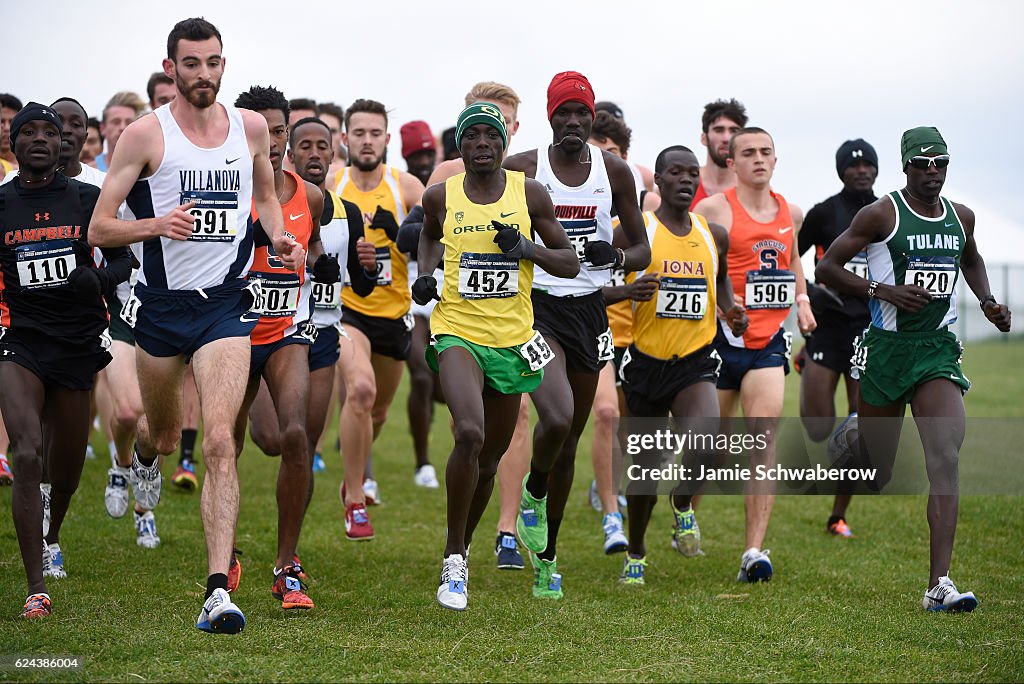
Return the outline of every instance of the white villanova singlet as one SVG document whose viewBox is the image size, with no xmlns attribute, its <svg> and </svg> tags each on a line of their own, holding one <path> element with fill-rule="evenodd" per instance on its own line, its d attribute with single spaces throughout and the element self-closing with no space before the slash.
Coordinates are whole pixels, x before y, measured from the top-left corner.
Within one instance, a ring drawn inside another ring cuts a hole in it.
<svg viewBox="0 0 1024 684">
<path fill-rule="evenodd" d="M 584 250 L 587 242 L 598 240 L 612 243 L 612 190 L 601 149 L 588 144 L 591 162 L 589 176 L 583 186 L 569 187 L 560 182 L 551 168 L 547 149 L 538 149 L 536 179 L 550 194 L 556 217 L 566 233 L 580 260 L 581 268 L 578 275 L 572 279 L 559 278 L 551 275 L 537 265 L 532 286 L 553 296 L 577 296 L 595 292 L 608 284 L 611 274 L 611 269 L 588 271 L 589 262 L 585 261 Z M 536 235 L 537 244 L 544 244 L 540 236 Z"/>
<path fill-rule="evenodd" d="M 224 144 L 214 148 L 199 148 L 186 137 L 174 119 L 168 104 L 153 111 L 161 127 L 164 143 L 163 158 L 157 170 L 150 177 L 138 180 L 126 199 L 129 211 L 125 218 L 145 219 L 163 216 L 175 207 L 188 202 L 196 202 L 191 212 L 194 219 L 193 235 L 184 241 L 160 237 L 132 245 L 132 250 L 140 263 L 139 282 L 149 287 L 171 290 L 193 290 L 215 287 L 246 276 L 253 259 L 252 224 L 250 214 L 252 199 L 252 161 L 240 112 L 234 107 L 218 103 L 227 113 L 230 125 Z"/>
</svg>

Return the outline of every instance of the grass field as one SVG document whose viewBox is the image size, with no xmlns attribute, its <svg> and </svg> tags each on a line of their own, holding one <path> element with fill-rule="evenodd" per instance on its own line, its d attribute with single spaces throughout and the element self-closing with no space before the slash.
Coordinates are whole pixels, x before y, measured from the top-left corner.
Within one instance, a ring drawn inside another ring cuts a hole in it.
<svg viewBox="0 0 1024 684">
<path fill-rule="evenodd" d="M 1021 497 L 963 498 L 952 575 L 961 590 L 974 590 L 982 603 L 974 614 L 926 614 L 920 604 L 929 573 L 924 497 L 855 498 L 849 514 L 856 538 L 844 542 L 822 532 L 832 502 L 827 498 L 787 497 L 778 500 L 767 540 L 777 572 L 772 583 L 754 586 L 734 583 L 743 542 L 741 498 L 707 497 L 699 513 L 707 556 L 685 560 L 669 548 L 671 516 L 664 501 L 656 508 L 649 539 L 647 586 L 633 588 L 616 584 L 623 556 L 604 557 L 598 516 L 585 500 L 591 473 L 588 433 L 578 458 L 577 479 L 559 545 L 566 596 L 561 602 L 539 602 L 530 596 L 532 573 L 496 571 L 490 545 L 497 515 L 496 497 L 478 533 L 472 559 L 470 609 L 461 614 L 440 609 L 434 597 L 444 540 L 444 493 L 414 488 L 403 389 L 374 453 L 384 504 L 370 510 L 378 539 L 359 546 L 345 541 L 337 491 L 341 474 L 340 457 L 329 449 L 327 471 L 316 476 L 316 491 L 300 546 L 317 609 L 309 613 L 283 612 L 269 593 L 276 538 L 275 483 L 277 463 L 248 446 L 241 462 L 242 502 L 238 534 L 245 572 L 235 600 L 247 614 L 247 630 L 235 637 L 206 635 L 193 628 L 203 595 L 205 556 L 196 495 L 181 494 L 167 484 L 156 516 L 163 545 L 152 552 L 136 547 L 131 519 L 111 520 L 101 502 L 107 465 L 105 449 L 87 467 L 61 536 L 69 579 L 50 583 L 56 613 L 48 619 L 27 624 L 16 618 L 25 596 L 25 578 L 9 513 L 0 516 L 0 561 L 6 579 L 0 601 L 0 657 L 75 655 L 85 663 L 78 672 L 0 670 L 0 681 L 273 681 L 374 680 L 543 681 L 583 680 L 1000 681 L 1024 679 L 1024 508 Z M 963 362 L 976 387 L 966 397 L 969 416 L 1024 417 L 1024 342 L 970 344 Z M 434 423 L 432 457 L 441 472 L 451 443 L 443 408 Z M 797 379 L 787 381 L 786 415 L 796 415 Z M 0 490 L 0 505 L 10 510 L 10 489 Z"/>
</svg>

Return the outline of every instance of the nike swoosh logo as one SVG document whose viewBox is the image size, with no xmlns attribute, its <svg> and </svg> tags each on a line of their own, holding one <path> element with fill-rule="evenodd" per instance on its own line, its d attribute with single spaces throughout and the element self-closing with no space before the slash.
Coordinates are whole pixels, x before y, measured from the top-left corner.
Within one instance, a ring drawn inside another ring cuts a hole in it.
<svg viewBox="0 0 1024 684">
<path fill-rule="evenodd" d="M 955 224 L 945 223 L 944 222 L 944 227 L 950 228 L 948 227 L 954 227 Z"/>
<path fill-rule="evenodd" d="M 934 145 L 932 145 L 925 147 L 921 147 L 921 152 L 923 153 L 928 151 L 934 147 Z"/>
<path fill-rule="evenodd" d="M 249 323 L 258 322 L 260 317 L 258 315 L 254 318 L 248 318 L 247 314 L 243 314 L 239 319 L 240 322 L 245 323 Z"/>
<path fill-rule="evenodd" d="M 506 218 L 515 214 L 517 212 L 510 212 L 508 213 L 500 213 L 500 217 L 502 218 Z"/>
<path fill-rule="evenodd" d="M 289 214 L 290 221 L 294 221 L 304 216 L 304 213 L 300 213 L 299 215 L 295 215 Z"/>
<path fill-rule="evenodd" d="M 226 159 L 225 162 L 228 165 L 232 164 L 240 159 L 242 157 L 240 157 L 230 160 Z"/>
<path fill-rule="evenodd" d="M 784 228 L 780 228 L 779 231 L 780 234 L 784 234 L 792 230 L 792 226 Z"/>
</svg>

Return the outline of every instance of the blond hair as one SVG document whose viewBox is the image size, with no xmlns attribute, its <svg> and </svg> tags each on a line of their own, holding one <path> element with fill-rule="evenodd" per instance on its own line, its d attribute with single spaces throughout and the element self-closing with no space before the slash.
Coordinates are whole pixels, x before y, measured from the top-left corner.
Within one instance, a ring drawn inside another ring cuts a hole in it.
<svg viewBox="0 0 1024 684">
<path fill-rule="evenodd" d="M 514 112 L 513 120 L 517 119 L 518 107 L 521 101 L 518 95 L 511 87 L 492 81 L 486 81 L 475 84 L 465 97 L 465 104 L 466 106 L 482 100 L 493 101 L 497 101 L 508 105 L 512 107 Z"/>
<path fill-rule="evenodd" d="M 115 94 L 108 102 L 104 108 L 103 113 L 103 119 L 106 120 L 106 116 L 109 109 L 116 106 L 127 107 L 133 109 L 137 118 L 147 109 L 148 105 L 137 93 L 130 91 L 123 91 Z"/>
</svg>

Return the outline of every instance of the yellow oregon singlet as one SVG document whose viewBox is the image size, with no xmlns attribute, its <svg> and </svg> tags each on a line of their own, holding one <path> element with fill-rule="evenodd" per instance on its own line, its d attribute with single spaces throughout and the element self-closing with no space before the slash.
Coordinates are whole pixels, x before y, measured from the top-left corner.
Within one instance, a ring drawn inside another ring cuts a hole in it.
<svg viewBox="0 0 1024 684">
<path fill-rule="evenodd" d="M 677 236 L 660 223 L 652 211 L 644 214 L 651 250 L 651 262 L 645 272 L 660 275 L 660 284 L 656 296 L 650 300 L 635 303 L 634 320 L 634 344 L 638 350 L 650 356 L 665 360 L 688 355 L 711 343 L 716 335 L 716 283 L 718 268 L 717 248 L 704 217 L 690 212 L 692 228 L 686 236 Z"/>
<path fill-rule="evenodd" d="M 431 315 L 431 329 L 434 334 L 452 334 L 479 345 L 495 348 L 506 348 L 524 344 L 534 335 L 531 296 L 534 266 L 532 261 L 512 259 L 503 255 L 494 241 L 495 233 L 490 221 L 497 220 L 516 228 L 526 237 L 531 236 L 531 224 L 525 191 L 525 175 L 521 172 L 505 171 L 506 185 L 501 198 L 493 204 L 479 205 L 468 199 L 463 188 L 465 173 L 446 179 L 446 212 L 441 243 L 445 246 L 444 269 L 445 276 L 441 299 Z"/>
<path fill-rule="evenodd" d="M 627 298 L 621 301 L 606 307 L 609 324 L 613 337 L 613 343 L 616 348 L 623 348 L 629 346 L 633 340 L 633 302 Z M 636 272 L 625 273 L 620 267 L 612 270 L 608 286 L 621 286 L 635 282 Z M 613 223 L 613 232 L 620 229 L 620 222 L 616 219 Z"/>
<path fill-rule="evenodd" d="M 341 198 L 352 202 L 358 206 L 363 216 L 365 238 L 377 247 L 377 277 L 376 286 L 371 294 L 365 298 L 357 296 L 348 286 L 342 290 L 342 304 L 346 307 L 368 316 L 395 320 L 402 317 L 410 310 L 411 296 L 408 280 L 407 258 L 387 236 L 384 230 L 370 228 L 370 224 L 378 206 L 393 213 L 399 226 L 407 214 L 400 188 L 398 170 L 382 164 L 382 180 L 376 187 L 366 192 L 361 191 L 352 180 L 347 167 L 340 172 L 336 193 Z"/>
</svg>

